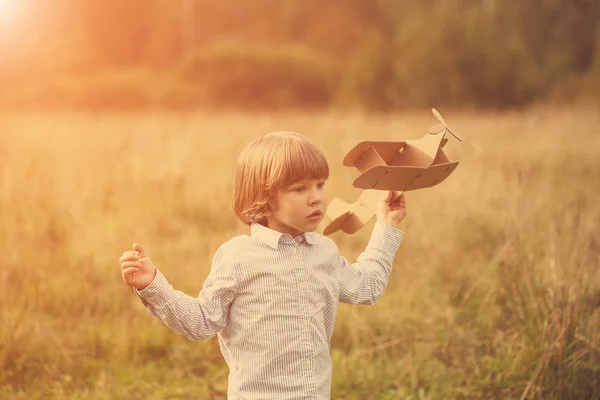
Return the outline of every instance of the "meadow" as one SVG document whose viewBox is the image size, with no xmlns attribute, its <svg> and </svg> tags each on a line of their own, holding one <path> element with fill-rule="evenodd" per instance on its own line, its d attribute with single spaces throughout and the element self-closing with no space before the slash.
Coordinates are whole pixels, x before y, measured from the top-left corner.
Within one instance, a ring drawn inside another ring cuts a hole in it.
<svg viewBox="0 0 600 400">
<path fill-rule="evenodd" d="M 331 165 L 328 195 L 352 202 L 361 191 L 350 186 L 358 172 L 342 165 L 343 154 L 359 141 L 418 139 L 436 122 L 428 110 L 390 115 L 323 113 L 319 114 L 153 113 L 107 114 L 83 113 L 0 113 L 0 399 L 224 399 L 228 372 L 215 339 L 198 343 L 176 335 L 151 316 L 121 278 L 118 257 L 135 242 L 141 243 L 174 287 L 195 296 L 207 275 L 214 252 L 226 239 L 249 231 L 233 217 L 231 202 L 235 160 L 239 147 L 249 139 L 270 131 L 293 130 L 311 137 L 322 148 Z M 600 157 L 600 109 L 534 108 L 520 112 L 441 112 L 464 142 L 449 137 L 446 153 L 461 163 L 448 179 L 435 187 L 407 193 L 408 217 L 399 226 L 406 234 L 385 293 L 375 306 L 340 306 L 331 347 L 333 366 L 332 399 L 600 399 Z M 372 221 L 354 235 L 332 234 L 343 255 L 352 261 L 363 251 L 373 225 Z"/>
</svg>

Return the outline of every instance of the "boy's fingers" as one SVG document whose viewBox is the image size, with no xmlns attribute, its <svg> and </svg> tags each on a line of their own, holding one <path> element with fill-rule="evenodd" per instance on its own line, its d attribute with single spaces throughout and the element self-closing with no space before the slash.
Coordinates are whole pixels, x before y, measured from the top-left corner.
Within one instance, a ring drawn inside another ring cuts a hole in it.
<svg viewBox="0 0 600 400">
<path fill-rule="evenodd" d="M 405 197 L 403 192 L 395 199 L 394 199 L 393 203 L 396 204 L 404 204 L 405 202 Z"/>
<path fill-rule="evenodd" d="M 385 203 L 389 204 L 392 200 L 394 193 L 393 191 L 388 191 L 388 192 L 385 199 L 384 200 Z"/>
<path fill-rule="evenodd" d="M 123 253 L 123 254 L 119 259 L 120 262 L 129 261 L 134 261 L 139 260 L 139 253 L 134 251 L 130 251 Z"/>
<path fill-rule="evenodd" d="M 138 270 L 137 268 L 127 268 L 122 271 L 123 278 L 124 278 L 127 280 L 131 279 Z"/>
<path fill-rule="evenodd" d="M 134 250 L 138 252 L 140 255 L 140 257 L 144 257 L 148 255 L 145 254 L 145 252 L 141 245 L 137 243 L 134 243 L 133 246 Z"/>
<path fill-rule="evenodd" d="M 127 261 L 121 263 L 121 267 L 123 271 L 130 268 L 135 268 L 136 270 L 140 268 L 143 265 L 139 262 L 135 261 Z"/>
</svg>

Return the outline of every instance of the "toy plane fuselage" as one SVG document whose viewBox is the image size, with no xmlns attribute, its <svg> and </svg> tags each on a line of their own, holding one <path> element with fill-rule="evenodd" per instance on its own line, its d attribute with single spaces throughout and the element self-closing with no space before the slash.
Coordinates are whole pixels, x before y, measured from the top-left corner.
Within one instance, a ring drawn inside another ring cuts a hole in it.
<svg viewBox="0 0 600 400">
<path fill-rule="evenodd" d="M 354 166 L 362 173 L 353 183 L 354 187 L 365 189 L 390 190 L 406 191 L 420 189 L 433 186 L 445 180 L 454 170 L 459 162 L 450 162 L 442 148 L 446 141 L 443 135 L 434 135 L 430 133 L 421 139 L 413 141 L 408 140 L 400 142 L 366 141 L 358 143 L 346 156 L 343 161 L 344 166 Z"/>
</svg>

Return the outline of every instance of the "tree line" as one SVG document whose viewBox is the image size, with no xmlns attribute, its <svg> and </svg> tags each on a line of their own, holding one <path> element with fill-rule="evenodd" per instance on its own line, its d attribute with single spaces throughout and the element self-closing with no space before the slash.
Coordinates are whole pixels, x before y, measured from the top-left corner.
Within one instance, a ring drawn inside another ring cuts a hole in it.
<svg viewBox="0 0 600 400">
<path fill-rule="evenodd" d="M 548 99 L 563 101 L 598 98 L 600 91 L 600 2 L 593 0 L 531 0 L 524 2 L 489 0 L 255 0 L 251 2 L 194 0 L 107 0 L 100 2 L 77 0 L 24 0 L 18 20 L 0 30 L 0 106 L 89 107 L 93 108 L 184 107 L 242 108 L 247 109 L 350 107 L 384 110 L 430 106 L 482 108 L 520 107 Z"/>
</svg>

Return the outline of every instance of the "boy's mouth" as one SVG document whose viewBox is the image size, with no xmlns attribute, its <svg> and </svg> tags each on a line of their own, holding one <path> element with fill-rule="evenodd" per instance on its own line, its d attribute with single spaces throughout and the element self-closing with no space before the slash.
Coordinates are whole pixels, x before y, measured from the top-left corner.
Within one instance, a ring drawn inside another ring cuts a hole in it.
<svg viewBox="0 0 600 400">
<path fill-rule="evenodd" d="M 315 210 L 314 212 L 310 214 L 307 218 L 313 218 L 318 216 L 322 216 L 322 211 L 320 210 Z"/>
</svg>

